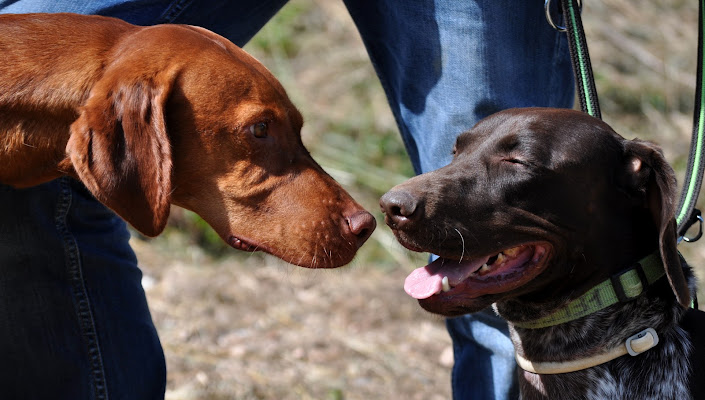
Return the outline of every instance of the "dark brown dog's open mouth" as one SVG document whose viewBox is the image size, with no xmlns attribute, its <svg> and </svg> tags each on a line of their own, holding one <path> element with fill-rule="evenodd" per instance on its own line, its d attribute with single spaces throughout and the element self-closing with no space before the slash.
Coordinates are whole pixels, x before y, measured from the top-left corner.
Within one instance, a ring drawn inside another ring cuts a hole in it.
<svg viewBox="0 0 705 400">
<path fill-rule="evenodd" d="M 468 260 L 453 260 L 441 257 L 427 266 L 416 269 L 406 278 L 404 289 L 411 296 L 417 299 L 425 299 L 435 295 L 452 295 L 455 290 L 462 290 L 465 296 L 473 298 L 488 294 L 504 293 L 522 286 L 533 279 L 545 269 L 550 253 L 551 246 L 547 243 L 541 242 L 515 246 L 490 255 Z"/>
</svg>

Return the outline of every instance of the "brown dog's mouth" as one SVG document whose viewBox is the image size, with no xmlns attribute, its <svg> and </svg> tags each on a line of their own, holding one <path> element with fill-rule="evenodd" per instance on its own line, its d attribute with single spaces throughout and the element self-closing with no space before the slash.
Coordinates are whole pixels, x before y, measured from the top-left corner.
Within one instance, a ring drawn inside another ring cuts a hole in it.
<svg viewBox="0 0 705 400">
<path fill-rule="evenodd" d="M 428 298 L 436 295 L 445 296 L 452 296 L 455 291 L 461 291 L 470 298 L 474 298 L 489 294 L 503 293 L 517 288 L 527 283 L 544 270 L 550 253 L 550 245 L 543 243 L 524 244 L 509 248 L 497 253 L 473 259 L 460 261 L 444 258 L 440 258 L 428 265 L 415 270 L 406 278 L 404 289 L 411 296 L 419 300 Z"/>
<path fill-rule="evenodd" d="M 241 238 L 231 235 L 228 240 L 228 244 L 232 247 L 238 250 L 249 252 L 255 252 L 253 251 L 261 250 L 258 246 L 251 243 Z"/>
</svg>

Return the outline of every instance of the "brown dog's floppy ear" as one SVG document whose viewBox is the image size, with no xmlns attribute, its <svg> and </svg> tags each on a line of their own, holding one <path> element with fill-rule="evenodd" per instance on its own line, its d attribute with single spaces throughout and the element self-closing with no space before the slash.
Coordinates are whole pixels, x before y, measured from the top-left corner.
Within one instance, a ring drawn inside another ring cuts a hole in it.
<svg viewBox="0 0 705 400">
<path fill-rule="evenodd" d="M 79 117 L 71 126 L 71 134 L 66 150 L 80 179 L 98 200 L 109 207 L 143 234 L 156 237 L 164 228 L 169 214 L 172 164 L 170 144 L 166 129 L 165 116 L 165 107 L 174 78 L 163 72 L 160 76 L 131 78 L 122 76 L 128 74 L 117 68 L 107 71 L 91 90 L 88 99 L 82 108 Z"/>
<path fill-rule="evenodd" d="M 690 292 L 683 271 L 677 249 L 677 237 L 675 215 L 675 196 L 677 184 L 674 171 L 665 159 L 660 148 L 652 143 L 636 139 L 626 142 L 625 147 L 628 172 L 631 186 L 644 193 L 655 223 L 659 228 L 659 250 L 669 282 L 679 303 L 685 307 L 690 307 Z"/>
</svg>

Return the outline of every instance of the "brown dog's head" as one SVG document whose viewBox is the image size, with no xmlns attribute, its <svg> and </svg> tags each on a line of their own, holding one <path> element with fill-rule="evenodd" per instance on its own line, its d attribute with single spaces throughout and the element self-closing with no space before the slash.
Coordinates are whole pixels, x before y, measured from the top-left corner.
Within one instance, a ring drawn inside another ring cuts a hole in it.
<svg viewBox="0 0 705 400">
<path fill-rule="evenodd" d="M 438 170 L 415 177 L 389 191 L 380 202 L 386 221 L 401 244 L 412 250 L 429 252 L 441 256 L 438 260 L 411 273 L 404 288 L 429 311 L 446 315 L 456 315 L 478 311 L 493 303 L 518 298 L 524 304 L 540 304 L 544 307 L 558 306 L 580 295 L 594 285 L 659 248 L 672 287 L 679 302 L 687 306 L 689 294 L 676 250 L 674 191 L 676 183 L 673 172 L 656 146 L 639 140 L 627 141 L 601 121 L 578 111 L 534 108 L 509 110 L 492 115 L 458 138 L 451 164 Z"/>
<path fill-rule="evenodd" d="M 153 236 L 164 230 L 171 203 L 194 211 L 210 224 L 226 242 L 235 248 L 248 251 L 263 250 L 294 264 L 309 267 L 335 267 L 348 263 L 375 227 L 374 218 L 360 207 L 310 156 L 301 141 L 302 118 L 277 80 L 257 61 L 227 40 L 204 29 L 186 26 L 169 25 L 142 28 L 121 38 L 111 50 L 102 76 L 92 88 L 77 120 L 73 123 L 67 150 L 77 174 L 95 196 L 146 235 Z"/>
</svg>

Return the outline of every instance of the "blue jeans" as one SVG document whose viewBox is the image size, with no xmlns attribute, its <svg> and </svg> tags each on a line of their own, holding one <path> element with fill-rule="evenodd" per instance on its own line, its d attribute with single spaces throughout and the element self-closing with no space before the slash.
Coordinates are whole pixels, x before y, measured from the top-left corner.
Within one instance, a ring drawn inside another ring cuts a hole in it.
<svg viewBox="0 0 705 400">
<path fill-rule="evenodd" d="M 486 0 L 458 1 L 454 0 L 370 1 L 344 0 L 357 26 L 386 93 L 416 173 L 427 172 L 449 164 L 456 136 L 469 129 L 480 119 L 506 108 L 535 106 L 572 107 L 574 94 L 572 73 L 566 37 L 552 29 L 546 21 L 542 0 Z M 506 323 L 491 311 L 446 320 L 453 343 L 455 362 L 452 374 L 453 399 L 506 399 L 518 397 L 513 350 Z"/>
<path fill-rule="evenodd" d="M 124 224 L 67 178 L 34 188 L 16 191 L 4 186 L 0 192 L 0 207 L 7 215 L 0 216 L 0 322 L 0 354 L 0 388 L 16 388 L 17 398 L 38 398 L 29 391 L 47 387 L 53 399 L 102 399 L 148 399 L 164 396 L 164 361 L 139 281 L 140 275 L 129 247 Z M 420 174 L 448 164 L 456 135 L 474 126 L 477 120 L 507 107 L 538 106 L 571 107 L 574 93 L 566 40 L 545 23 L 542 0 L 344 0 L 357 26 L 383 86 L 415 170 Z M 238 45 L 246 43 L 285 2 L 281 0 L 99 0 L 0 0 L 0 12 L 11 13 L 64 11 L 115 16 L 140 25 L 171 22 L 201 25 L 225 36 Z M 506 336 L 506 325 L 490 312 L 447 320 L 456 358 L 452 382 L 455 399 L 505 399 L 513 396 L 514 367 L 511 344 Z"/>
<path fill-rule="evenodd" d="M 22 191 L 0 185 L 0 272 L 0 399 L 158 399 L 164 396 L 166 373 L 164 357 L 147 305 L 135 256 L 128 244 L 129 234 L 123 221 L 95 200 L 79 182 L 68 177 Z"/>
</svg>

